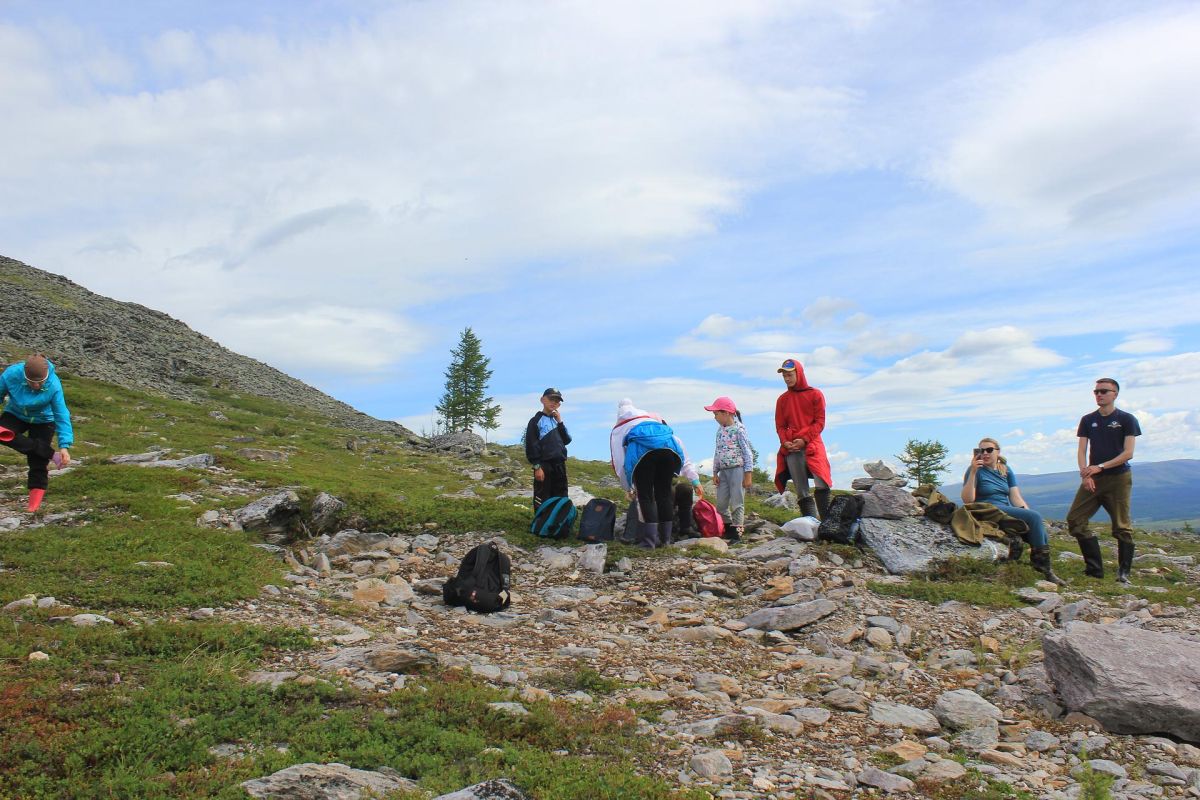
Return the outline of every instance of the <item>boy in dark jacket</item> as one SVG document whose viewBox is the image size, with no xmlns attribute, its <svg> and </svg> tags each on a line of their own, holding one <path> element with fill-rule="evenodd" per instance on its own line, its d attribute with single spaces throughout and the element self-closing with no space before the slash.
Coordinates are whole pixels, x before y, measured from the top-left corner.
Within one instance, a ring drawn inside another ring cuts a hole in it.
<svg viewBox="0 0 1200 800">
<path fill-rule="evenodd" d="M 550 497 L 567 495 L 568 488 L 565 462 L 567 455 L 567 445 L 572 441 L 559 412 L 563 397 L 560 391 L 552 387 L 546 389 L 541 396 L 542 410 L 536 413 L 528 423 L 525 438 L 526 456 L 534 470 L 533 495 L 533 504 L 535 511 L 543 501 Z"/>
</svg>

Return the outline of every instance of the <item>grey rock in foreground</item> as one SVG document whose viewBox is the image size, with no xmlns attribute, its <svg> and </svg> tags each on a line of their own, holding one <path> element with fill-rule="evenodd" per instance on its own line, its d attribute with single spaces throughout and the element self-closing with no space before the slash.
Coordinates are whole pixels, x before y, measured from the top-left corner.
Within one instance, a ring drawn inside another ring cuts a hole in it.
<svg viewBox="0 0 1200 800">
<path fill-rule="evenodd" d="M 864 543 L 873 550 L 890 573 L 904 575 L 927 570 L 936 561 L 954 557 L 968 557 L 996 561 L 1002 554 L 1001 545 L 987 539 L 978 547 L 964 544 L 957 539 L 949 528 L 922 517 L 891 520 L 864 517 L 861 522 L 860 531 Z"/>
<path fill-rule="evenodd" d="M 1123 625 L 1100 625 L 1074 621 L 1065 630 L 1050 632 L 1043 639 L 1045 669 L 1064 705 L 1070 710 L 1083 712 L 1097 720 L 1109 731 L 1127 734 L 1167 734 L 1191 743 L 1200 743 L 1200 648 L 1200 644 L 1176 636 Z"/>
<path fill-rule="evenodd" d="M 1002 711 L 970 689 L 961 689 L 946 692 L 939 696 L 933 708 L 933 715 L 945 726 L 954 730 L 965 730 L 987 725 L 995 726 L 997 720 L 1002 717 Z"/>
<path fill-rule="evenodd" d="M 242 782 L 242 787 L 251 797 L 272 800 L 359 800 L 363 798 L 401 790 L 413 790 L 418 788 L 417 784 L 400 776 L 355 769 L 339 763 L 320 764 L 308 763 L 291 766 L 266 777 Z"/>
<path fill-rule="evenodd" d="M 741 619 L 740 622 L 751 628 L 757 628 L 763 630 L 792 631 L 810 624 L 837 611 L 837 604 L 827 599 L 819 599 L 793 606 L 763 608 Z"/>
<path fill-rule="evenodd" d="M 215 465 L 215 458 L 210 454 L 196 454 L 176 459 L 170 459 L 136 462 L 142 467 L 172 468 L 181 469 L 192 467 L 205 468 Z"/>
<path fill-rule="evenodd" d="M 483 782 L 448 794 L 440 795 L 432 800 L 529 800 L 528 796 L 506 779 L 496 779 Z"/>
</svg>

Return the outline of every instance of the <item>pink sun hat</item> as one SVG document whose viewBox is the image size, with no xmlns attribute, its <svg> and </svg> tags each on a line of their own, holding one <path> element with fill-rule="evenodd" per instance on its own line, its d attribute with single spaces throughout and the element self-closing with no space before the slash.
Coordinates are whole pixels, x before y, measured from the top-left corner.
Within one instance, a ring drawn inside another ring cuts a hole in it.
<svg viewBox="0 0 1200 800">
<path fill-rule="evenodd" d="M 736 413 L 737 409 L 732 399 L 726 396 L 720 396 L 710 405 L 703 407 L 708 411 L 724 411 L 730 413 Z"/>
</svg>

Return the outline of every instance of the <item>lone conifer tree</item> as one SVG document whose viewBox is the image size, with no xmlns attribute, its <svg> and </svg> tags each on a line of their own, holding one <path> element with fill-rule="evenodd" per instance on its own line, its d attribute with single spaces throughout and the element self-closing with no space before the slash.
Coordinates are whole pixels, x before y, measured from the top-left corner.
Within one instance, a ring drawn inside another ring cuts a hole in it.
<svg viewBox="0 0 1200 800">
<path fill-rule="evenodd" d="M 918 486 L 925 484 L 937 485 L 939 475 L 950 467 L 946 459 L 948 451 L 944 445 L 935 440 L 922 441 L 909 439 L 903 452 L 896 456 L 906 467 L 904 475 Z"/>
<path fill-rule="evenodd" d="M 481 342 L 469 326 L 461 332 L 459 344 L 452 351 L 451 361 L 444 374 L 446 378 L 444 393 L 436 407 L 439 426 L 447 433 L 469 430 L 477 424 L 486 430 L 498 427 L 497 417 L 501 408 L 493 403 L 493 398 L 484 394 L 493 371 L 489 369 L 490 360 L 481 353 Z"/>
</svg>

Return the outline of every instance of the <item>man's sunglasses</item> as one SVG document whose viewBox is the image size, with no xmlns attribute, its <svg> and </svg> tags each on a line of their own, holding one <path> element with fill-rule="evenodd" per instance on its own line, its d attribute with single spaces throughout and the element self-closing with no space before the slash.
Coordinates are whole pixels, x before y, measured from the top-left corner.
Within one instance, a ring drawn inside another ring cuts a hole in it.
<svg viewBox="0 0 1200 800">
<path fill-rule="evenodd" d="M 1093 394 L 1097 395 L 1101 395 L 1111 393 L 1115 390 L 1112 389 L 1094 389 Z"/>
</svg>

